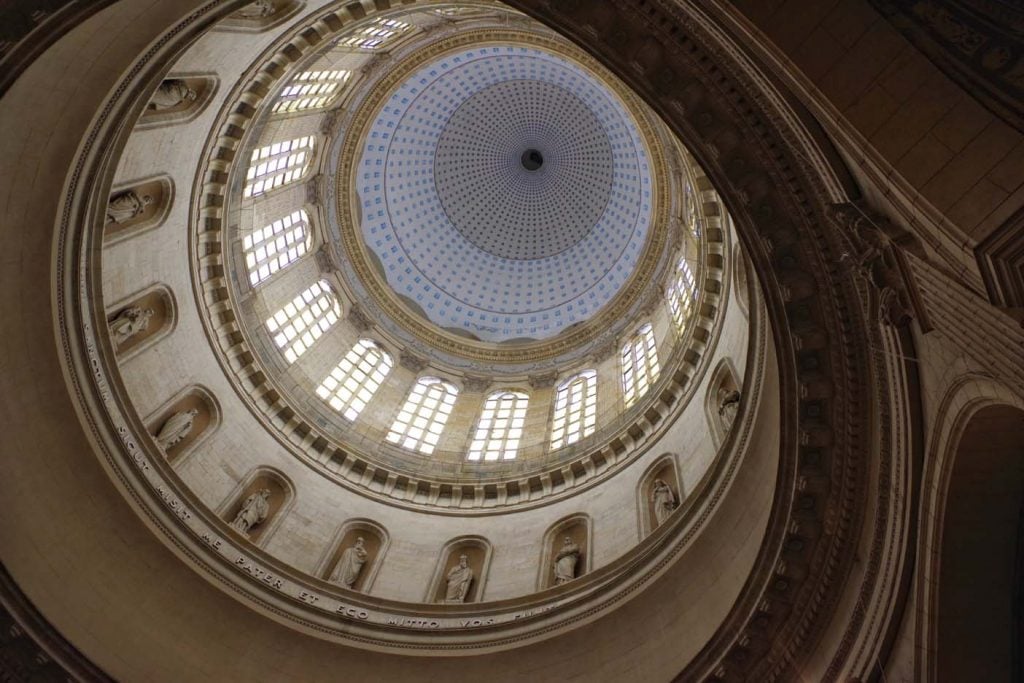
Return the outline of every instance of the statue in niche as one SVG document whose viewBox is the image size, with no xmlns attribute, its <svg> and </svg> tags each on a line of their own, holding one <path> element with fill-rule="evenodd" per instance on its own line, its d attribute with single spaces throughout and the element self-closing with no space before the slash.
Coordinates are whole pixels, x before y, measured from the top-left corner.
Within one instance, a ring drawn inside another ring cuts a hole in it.
<svg viewBox="0 0 1024 683">
<path fill-rule="evenodd" d="M 251 530 L 265 520 L 269 512 L 269 503 L 270 489 L 263 488 L 247 497 L 231 524 L 234 529 L 247 536 Z"/>
<path fill-rule="evenodd" d="M 576 569 L 581 554 L 580 547 L 573 541 L 571 537 L 567 536 L 564 539 L 563 545 L 556 555 L 553 563 L 555 580 L 555 585 L 560 585 L 568 582 L 576 578 Z"/>
<path fill-rule="evenodd" d="M 653 504 L 656 525 L 661 525 L 667 518 L 678 506 L 678 502 L 671 488 L 662 479 L 655 479 L 653 489 L 651 495 L 651 500 Z"/>
<path fill-rule="evenodd" d="M 114 342 L 118 346 L 125 344 L 128 340 L 148 328 L 150 320 L 155 313 L 152 308 L 143 308 L 136 306 L 132 306 L 121 311 L 109 324 L 109 329 Z"/>
<path fill-rule="evenodd" d="M 718 412 L 722 422 L 723 429 L 727 432 L 730 430 L 737 414 L 741 396 L 739 391 L 735 390 L 730 390 L 723 386 L 718 390 Z"/>
<path fill-rule="evenodd" d="M 338 583 L 350 589 L 354 587 L 363 566 L 367 560 L 368 554 L 364 546 L 364 541 L 363 537 L 358 537 L 354 545 L 344 550 L 339 561 L 330 577 L 331 582 Z"/>
<path fill-rule="evenodd" d="M 191 432 L 195 418 L 199 415 L 199 409 L 188 409 L 190 410 L 176 412 L 166 421 L 160 429 L 155 438 L 159 446 L 165 451 L 182 441 Z"/>
<path fill-rule="evenodd" d="M 446 577 L 447 586 L 444 603 L 464 603 L 474 577 L 472 569 L 468 566 L 468 557 L 463 553 L 459 558 L 459 563 L 449 571 Z"/>
<path fill-rule="evenodd" d="M 106 212 L 106 224 L 123 224 L 141 215 L 153 201 L 152 196 L 148 195 L 139 196 L 135 191 L 129 190 L 114 195 L 110 198 Z"/>
<path fill-rule="evenodd" d="M 174 108 L 186 102 L 193 101 L 197 98 L 197 92 L 188 86 L 186 82 L 180 79 L 165 79 L 158 87 L 148 103 L 147 108 L 154 111 L 161 111 Z"/>
<path fill-rule="evenodd" d="M 264 18 L 273 14 L 276 10 L 272 0 L 255 0 L 255 1 L 238 10 L 234 13 L 234 17 L 251 19 L 252 18 Z"/>
</svg>

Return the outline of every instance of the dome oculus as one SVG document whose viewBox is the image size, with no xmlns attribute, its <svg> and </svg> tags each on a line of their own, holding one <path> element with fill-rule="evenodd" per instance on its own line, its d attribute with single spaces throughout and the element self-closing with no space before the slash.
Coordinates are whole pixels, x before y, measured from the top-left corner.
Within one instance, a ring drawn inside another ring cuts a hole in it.
<svg viewBox="0 0 1024 683">
<path fill-rule="evenodd" d="M 629 278 L 643 251 L 653 214 L 650 160 L 637 125 L 624 106 L 597 77 L 575 62 L 534 47 L 506 45 L 467 49 L 434 60 L 409 76 L 385 102 L 369 129 L 354 175 L 362 211 L 361 231 L 365 243 L 381 262 L 389 286 L 412 302 L 436 325 L 464 330 L 486 341 L 551 338 L 572 324 L 588 319 L 615 296 Z"/>
</svg>

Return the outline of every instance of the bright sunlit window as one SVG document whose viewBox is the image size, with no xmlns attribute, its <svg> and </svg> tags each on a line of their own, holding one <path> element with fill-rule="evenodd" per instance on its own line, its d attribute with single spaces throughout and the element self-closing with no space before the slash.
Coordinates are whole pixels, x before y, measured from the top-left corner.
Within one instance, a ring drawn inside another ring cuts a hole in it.
<svg viewBox="0 0 1024 683">
<path fill-rule="evenodd" d="M 365 407 L 393 366 L 392 357 L 372 340 L 360 339 L 341 361 L 321 383 L 317 390 L 317 394 L 348 419 L 355 420 Z"/>
<path fill-rule="evenodd" d="M 631 405 L 648 391 L 653 383 L 657 380 L 660 371 L 652 326 L 648 323 L 643 325 L 629 342 L 623 346 L 621 356 L 624 399 L 627 407 Z"/>
<path fill-rule="evenodd" d="M 435 377 L 424 377 L 419 379 L 411 391 L 402 409 L 396 418 L 386 438 L 390 442 L 400 445 L 411 450 L 416 450 L 429 455 L 434 451 L 456 400 L 458 389 L 450 383 Z"/>
<path fill-rule="evenodd" d="M 319 281 L 302 292 L 266 321 L 266 325 L 278 347 L 282 349 L 285 356 L 289 363 L 294 362 L 341 317 L 341 306 L 325 281 Z"/>
<path fill-rule="evenodd" d="M 251 284 L 255 285 L 265 280 L 306 253 L 310 245 L 310 233 L 307 213 L 303 210 L 298 210 L 246 235 L 242 241 Z"/>
<path fill-rule="evenodd" d="M 315 139 L 310 135 L 258 148 L 252 152 L 243 193 L 245 197 L 254 197 L 300 179 L 309 167 L 313 158 Z"/>
<path fill-rule="evenodd" d="M 680 258 L 670 289 L 668 298 L 671 315 L 677 331 L 682 332 L 691 313 L 696 300 L 697 292 L 694 276 L 689 264 L 684 258 Z"/>
<path fill-rule="evenodd" d="M 338 46 L 344 47 L 368 49 L 376 49 L 392 38 L 411 28 L 410 24 L 392 19 L 378 19 L 347 37 L 341 39 L 337 42 Z"/>
<path fill-rule="evenodd" d="M 486 460 L 488 461 L 514 459 L 522 436 L 529 397 L 525 392 L 510 390 L 501 390 L 489 395 L 485 402 L 467 458 L 472 461 Z"/>
<path fill-rule="evenodd" d="M 564 380 L 556 389 L 551 436 L 551 448 L 556 449 L 573 443 L 594 432 L 596 421 L 597 372 L 592 370 L 586 370 Z"/>
<path fill-rule="evenodd" d="M 311 110 L 326 107 L 334 100 L 341 91 L 343 86 L 351 76 L 351 72 L 344 70 L 305 71 L 296 75 L 280 94 L 273 106 L 273 113 L 286 113 Z"/>
</svg>

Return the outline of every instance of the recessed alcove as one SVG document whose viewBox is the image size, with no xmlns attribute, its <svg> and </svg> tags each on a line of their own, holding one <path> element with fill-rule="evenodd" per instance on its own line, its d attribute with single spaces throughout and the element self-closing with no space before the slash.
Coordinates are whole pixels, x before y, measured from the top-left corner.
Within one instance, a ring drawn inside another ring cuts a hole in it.
<svg viewBox="0 0 1024 683">
<path fill-rule="evenodd" d="M 441 548 L 437 565 L 427 593 L 427 602 L 446 604 L 463 604 L 483 601 L 491 560 L 492 550 L 491 545 L 485 538 L 468 536 L 451 540 Z M 463 558 L 467 567 L 472 571 L 472 577 L 467 589 L 459 590 L 450 585 L 453 573 L 460 568 Z"/>
<path fill-rule="evenodd" d="M 147 230 L 159 227 L 164 223 L 174 200 L 174 186 L 170 176 L 163 174 L 119 185 L 111 194 L 105 216 L 104 239 L 105 244 L 112 244 Z"/>
<path fill-rule="evenodd" d="M 294 502 L 295 493 L 294 487 L 285 475 L 271 468 L 259 467 L 250 472 L 229 496 L 218 513 L 232 535 L 237 535 L 258 546 L 265 545 L 283 520 L 288 510 Z M 246 531 L 236 530 L 231 524 L 236 520 L 248 501 L 255 495 L 259 495 L 261 491 L 267 491 L 265 512 L 261 511 L 257 521 Z"/>
<path fill-rule="evenodd" d="M 107 323 L 113 345 L 120 361 L 128 359 L 154 344 L 173 330 L 176 322 L 176 309 L 173 295 L 165 285 L 153 285 L 111 308 L 107 315 Z"/>
<path fill-rule="evenodd" d="M 221 415 L 218 403 L 211 393 L 205 388 L 200 386 L 193 386 L 183 389 L 154 412 L 147 422 L 148 427 L 159 447 L 163 448 L 165 454 L 169 462 L 176 464 L 195 450 L 220 424 Z M 195 413 L 187 422 L 188 428 L 181 427 L 173 434 L 164 437 L 174 442 L 164 449 L 159 438 L 173 416 Z"/>
<path fill-rule="evenodd" d="M 370 520 L 354 519 L 347 521 L 342 525 L 316 573 L 322 579 L 367 594 L 371 593 L 376 576 L 385 558 L 390 542 L 390 536 L 382 526 Z M 350 586 L 345 586 L 343 578 L 343 569 L 339 568 L 339 563 L 346 550 L 353 548 L 361 538 L 366 557 L 354 583 Z"/>
</svg>

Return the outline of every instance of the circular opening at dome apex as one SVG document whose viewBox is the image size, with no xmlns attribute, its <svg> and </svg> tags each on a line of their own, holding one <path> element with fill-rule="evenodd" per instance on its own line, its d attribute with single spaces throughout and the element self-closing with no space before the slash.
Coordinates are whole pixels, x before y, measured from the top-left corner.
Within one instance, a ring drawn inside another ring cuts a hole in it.
<svg viewBox="0 0 1024 683">
<path fill-rule="evenodd" d="M 535 171 L 540 169 L 544 162 L 543 154 L 536 149 L 531 148 L 526 150 L 522 153 L 521 160 L 522 166 L 529 171 Z"/>
</svg>

